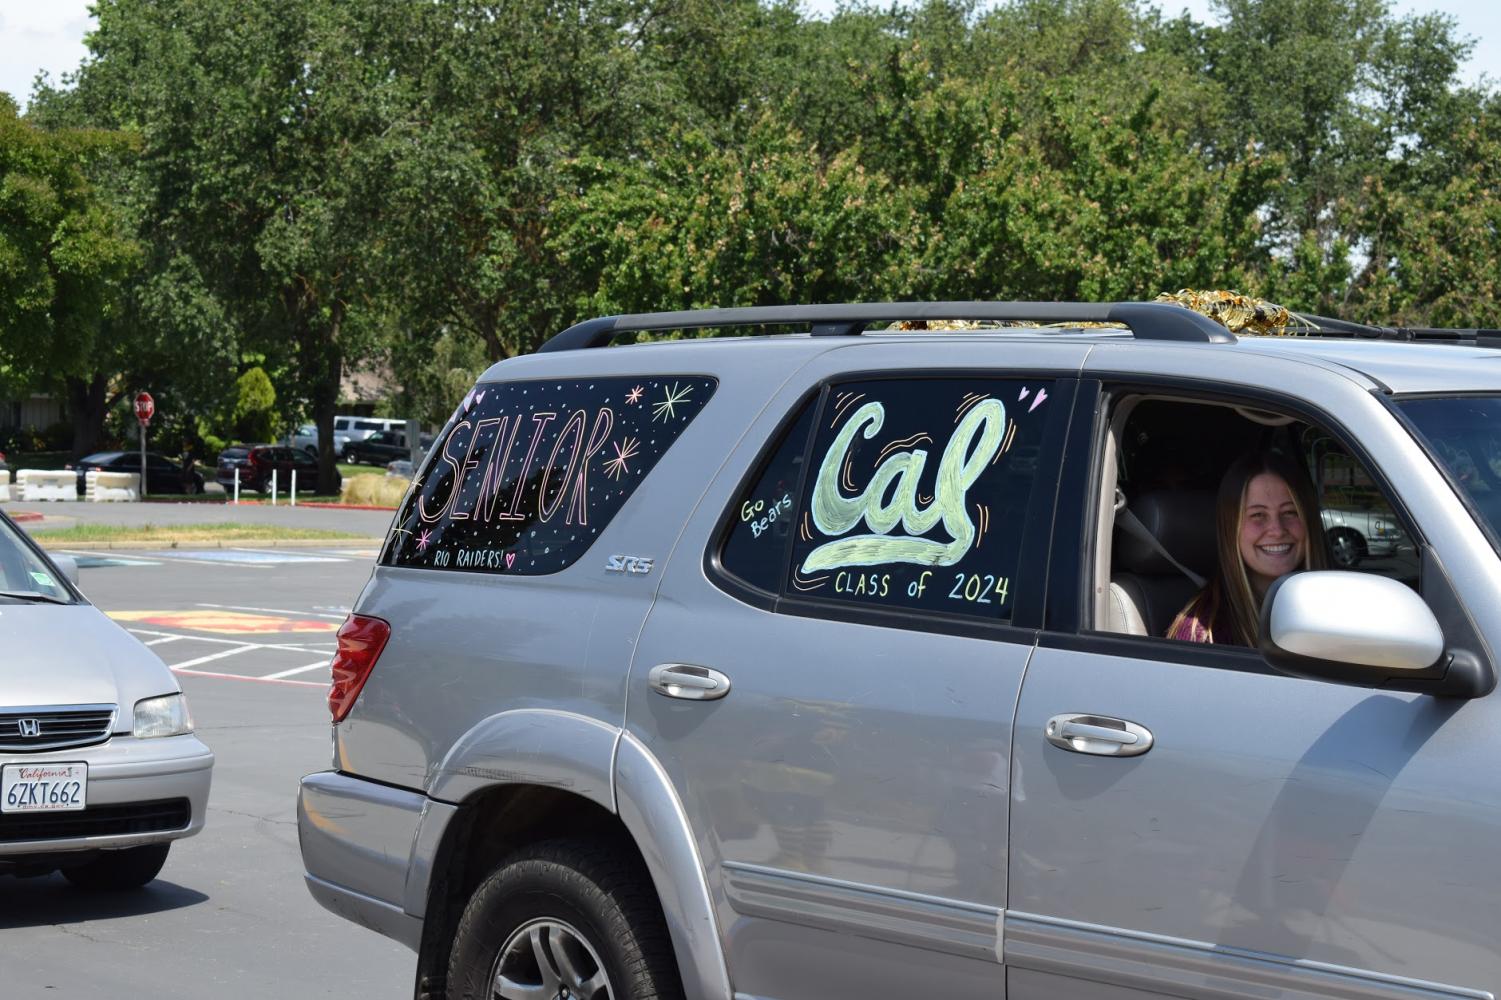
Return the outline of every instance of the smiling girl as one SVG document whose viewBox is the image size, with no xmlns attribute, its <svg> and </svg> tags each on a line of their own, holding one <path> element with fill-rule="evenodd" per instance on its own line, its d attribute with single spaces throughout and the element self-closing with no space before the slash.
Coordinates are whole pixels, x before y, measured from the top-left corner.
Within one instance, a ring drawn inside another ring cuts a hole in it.
<svg viewBox="0 0 1501 1000">
<path fill-rule="evenodd" d="M 1324 537 L 1312 488 L 1300 467 L 1276 452 L 1257 452 L 1235 461 L 1222 480 L 1216 501 L 1219 571 L 1174 619 L 1166 637 L 1185 641 L 1256 646 L 1261 602 L 1273 581 L 1297 569 L 1324 569 L 1326 562 Z"/>
</svg>

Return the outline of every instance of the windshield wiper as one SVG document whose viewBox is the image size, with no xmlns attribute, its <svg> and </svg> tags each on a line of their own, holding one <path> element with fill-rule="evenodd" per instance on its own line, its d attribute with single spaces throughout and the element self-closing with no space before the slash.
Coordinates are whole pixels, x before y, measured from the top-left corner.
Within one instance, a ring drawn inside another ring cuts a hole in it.
<svg viewBox="0 0 1501 1000">
<path fill-rule="evenodd" d="M 9 598 L 23 601 L 51 603 L 65 605 L 73 603 L 70 599 L 66 599 L 36 591 L 0 591 L 0 598 Z"/>
</svg>

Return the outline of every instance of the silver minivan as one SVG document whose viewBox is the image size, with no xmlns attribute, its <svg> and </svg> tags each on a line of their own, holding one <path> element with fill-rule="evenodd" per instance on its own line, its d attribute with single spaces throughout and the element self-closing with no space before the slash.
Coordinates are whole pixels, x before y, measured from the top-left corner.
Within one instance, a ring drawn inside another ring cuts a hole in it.
<svg viewBox="0 0 1501 1000">
<path fill-rule="evenodd" d="M 176 679 L 156 655 L 86 600 L 76 587 L 77 565 L 70 557 L 50 558 L 0 512 L 0 695 L 0 874 L 35 876 L 60 871 L 70 882 L 87 889 L 135 889 L 157 877 L 173 841 L 199 833 L 204 825 L 214 756 L 194 734 L 191 714 Z"/>
<path fill-rule="evenodd" d="M 1486 331 L 1414 331 L 1311 322 L 1291 337 L 1241 336 L 1171 304 L 915 303 L 725 310 L 594 319 L 486 372 L 449 420 L 397 514 L 375 570 L 340 633 L 331 692 L 333 763 L 302 781 L 298 824 L 309 889 L 325 907 L 416 949 L 418 997 L 764 1000 L 1267 998 L 1492 998 L 1501 987 L 1501 697 L 1495 691 L 1501 616 L 1501 340 Z M 1335 560 L 1324 511 L 1357 511 L 1384 534 L 1354 559 Z M 791 335 L 677 340 L 605 349 L 620 332 L 791 326 Z M 1202 599 L 1231 577 L 1247 581 L 1257 616 L 1230 627 Z M 1252 479 L 1225 491 L 1248 455 L 1286 469 L 1283 492 L 1263 503 Z"/>
</svg>

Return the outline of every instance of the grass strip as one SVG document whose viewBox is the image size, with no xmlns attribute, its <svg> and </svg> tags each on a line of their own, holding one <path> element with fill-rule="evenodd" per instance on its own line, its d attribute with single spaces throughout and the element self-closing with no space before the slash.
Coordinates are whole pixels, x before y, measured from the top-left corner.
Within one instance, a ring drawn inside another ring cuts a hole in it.
<svg viewBox="0 0 1501 1000">
<path fill-rule="evenodd" d="M 79 524 L 64 528 L 35 530 L 30 533 L 39 541 L 49 543 L 115 542 L 134 541 L 167 544 L 175 542 L 215 541 L 311 540 L 339 540 L 362 539 L 366 536 L 332 530 L 284 527 L 273 525 L 226 523 L 194 525 L 157 525 L 149 524 L 132 526 L 118 525 Z"/>
</svg>

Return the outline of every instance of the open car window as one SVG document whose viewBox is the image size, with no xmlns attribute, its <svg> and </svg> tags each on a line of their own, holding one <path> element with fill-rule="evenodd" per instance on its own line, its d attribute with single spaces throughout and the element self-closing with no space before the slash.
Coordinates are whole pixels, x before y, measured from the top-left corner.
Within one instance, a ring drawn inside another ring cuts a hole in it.
<svg viewBox="0 0 1501 1000">
<path fill-rule="evenodd" d="M 1200 399 L 1137 397 L 1118 400 L 1112 427 L 1114 488 L 1100 522 L 1111 543 L 1100 546 L 1096 580 L 1096 630 L 1165 639 L 1175 618 L 1219 571 L 1219 542 L 1216 532 L 1217 493 L 1227 469 L 1241 456 L 1261 451 L 1276 452 L 1306 473 L 1319 521 L 1311 535 L 1323 537 L 1324 568 L 1373 573 L 1419 588 L 1419 558 L 1413 538 L 1375 479 L 1332 433 L 1291 416 Z"/>
</svg>

